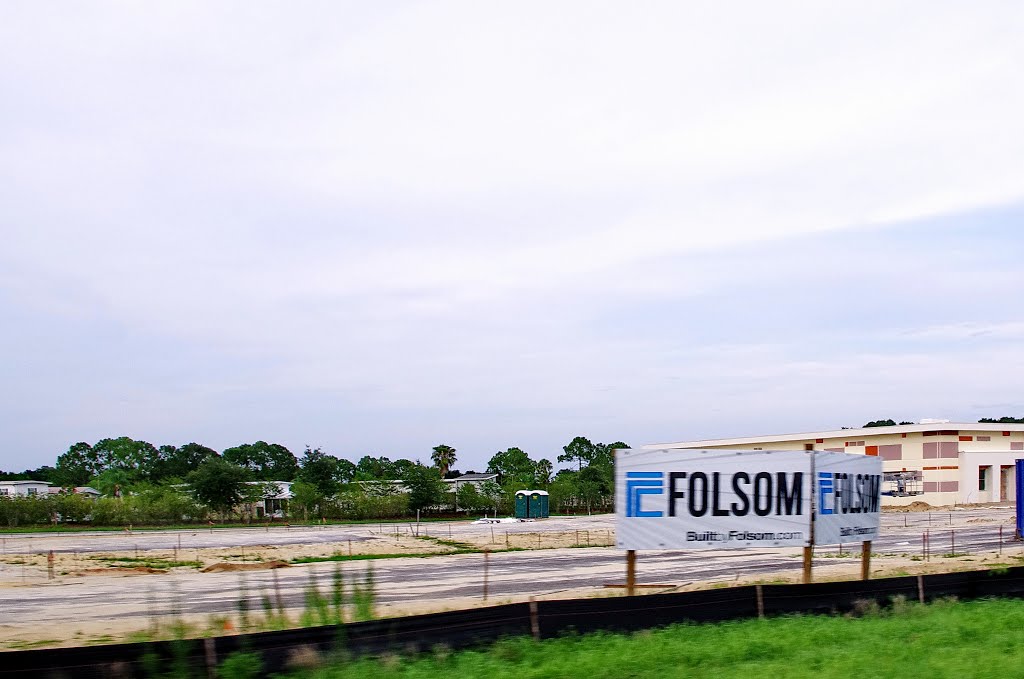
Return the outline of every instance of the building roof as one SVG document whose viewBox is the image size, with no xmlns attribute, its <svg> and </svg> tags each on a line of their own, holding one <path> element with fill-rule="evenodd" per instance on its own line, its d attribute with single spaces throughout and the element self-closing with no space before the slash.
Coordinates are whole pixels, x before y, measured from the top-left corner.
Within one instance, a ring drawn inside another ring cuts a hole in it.
<svg viewBox="0 0 1024 679">
<path fill-rule="evenodd" d="M 497 474 L 479 473 L 474 473 L 470 474 L 464 474 L 453 479 L 445 479 L 448 481 L 484 481 L 493 479 L 497 477 Z"/>
<path fill-rule="evenodd" d="M 43 481 L 25 480 L 4 480 L 0 481 L 0 485 L 6 485 L 10 486 L 17 485 L 43 485 L 48 486 L 53 485 L 48 482 Z"/>
<path fill-rule="evenodd" d="M 713 439 L 643 445 L 642 449 L 681 448 L 697 448 L 728 445 L 742 445 L 774 442 L 805 441 L 813 441 L 817 439 L 836 439 L 938 431 L 983 431 L 1000 432 L 1005 431 L 1024 432 L 1024 424 L 987 423 L 929 422 L 921 424 L 852 428 L 799 433 L 717 439 Z"/>
</svg>

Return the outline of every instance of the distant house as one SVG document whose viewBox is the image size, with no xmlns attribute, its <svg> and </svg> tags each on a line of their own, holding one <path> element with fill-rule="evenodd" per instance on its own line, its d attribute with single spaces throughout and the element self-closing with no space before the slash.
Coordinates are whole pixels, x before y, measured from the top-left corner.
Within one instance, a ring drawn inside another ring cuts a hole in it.
<svg viewBox="0 0 1024 679">
<path fill-rule="evenodd" d="M 0 497 L 27 497 L 41 495 L 48 495 L 51 484 L 47 482 L 30 480 L 18 480 L 16 481 L 0 481 Z"/>
<path fill-rule="evenodd" d="M 497 482 L 498 474 L 478 473 L 470 473 L 451 479 L 444 479 L 445 483 L 451 485 L 451 492 L 457 492 L 460 486 L 469 484 L 475 486 L 479 492 L 483 484 L 492 481 Z"/>
<path fill-rule="evenodd" d="M 284 518 L 287 511 L 287 503 L 293 496 L 291 490 L 293 482 L 283 481 L 257 481 L 255 482 L 245 482 L 251 486 L 266 486 L 266 491 L 262 499 L 252 503 L 248 506 L 251 512 L 258 518 L 270 517 L 275 518 Z"/>
<path fill-rule="evenodd" d="M 367 495 L 381 497 L 408 493 L 409 491 L 403 480 L 370 480 L 368 481 L 355 481 L 353 483 L 361 488 Z"/>
</svg>

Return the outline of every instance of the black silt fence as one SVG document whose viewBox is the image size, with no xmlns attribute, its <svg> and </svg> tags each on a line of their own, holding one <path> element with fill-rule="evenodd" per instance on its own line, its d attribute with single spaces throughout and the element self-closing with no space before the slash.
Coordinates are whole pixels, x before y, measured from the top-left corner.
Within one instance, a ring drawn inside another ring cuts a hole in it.
<svg viewBox="0 0 1024 679">
<path fill-rule="evenodd" d="M 349 656 L 423 652 L 442 645 L 455 650 L 481 645 L 509 636 L 555 637 L 572 632 L 616 631 L 629 632 L 682 622 L 707 623 L 763 616 L 843 613 L 872 601 L 884 607 L 897 597 L 912 601 L 951 597 L 965 600 L 995 596 L 1024 598 L 1024 566 L 1007 569 L 802 585 L 763 585 L 627 597 L 542 601 L 328 626 L 205 639 L 73 648 L 0 652 L 0 678 L 69 679 L 148 677 L 177 669 L 202 678 L 232 653 L 248 650 L 261 656 L 264 676 L 284 671 L 306 659 L 328 659 L 337 653 Z"/>
</svg>

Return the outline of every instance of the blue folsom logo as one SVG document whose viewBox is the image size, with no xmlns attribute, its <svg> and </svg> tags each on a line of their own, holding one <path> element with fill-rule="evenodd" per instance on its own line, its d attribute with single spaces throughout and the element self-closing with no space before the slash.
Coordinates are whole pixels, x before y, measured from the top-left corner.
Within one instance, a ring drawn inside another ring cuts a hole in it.
<svg viewBox="0 0 1024 679">
<path fill-rule="evenodd" d="M 828 472 L 818 472 L 818 510 L 821 515 L 830 515 L 835 513 L 835 499 L 833 473 Z"/>
<path fill-rule="evenodd" d="M 662 517 L 664 513 L 660 510 L 641 510 L 641 504 L 642 495 L 660 495 L 664 493 L 664 472 L 626 472 L 626 517 Z"/>
<path fill-rule="evenodd" d="M 871 513 L 879 513 L 881 475 L 844 473 L 838 472 L 818 472 L 818 512 L 823 515 Z"/>
</svg>

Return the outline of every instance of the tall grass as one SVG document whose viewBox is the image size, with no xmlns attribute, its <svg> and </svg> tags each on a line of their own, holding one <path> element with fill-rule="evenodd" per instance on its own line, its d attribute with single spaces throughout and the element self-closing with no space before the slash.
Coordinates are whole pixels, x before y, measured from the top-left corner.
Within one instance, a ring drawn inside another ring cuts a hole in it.
<svg viewBox="0 0 1024 679">
<path fill-rule="evenodd" d="M 798 616 L 707 625 L 682 625 L 630 635 L 596 634 L 536 642 L 528 638 L 508 639 L 485 650 L 450 653 L 441 649 L 432 655 L 409 659 L 391 657 L 350 662 L 302 676 L 332 677 L 372 676 L 376 679 L 403 677 L 429 679 L 434 677 L 544 679 L 583 677 L 590 679 L 701 677 L 717 679 L 743 677 L 812 679 L 886 677 L 941 679 L 1024 677 L 1024 602 L 1013 600 L 991 600 L 966 603 L 940 602 L 926 606 L 902 603 L 888 611 L 865 607 L 857 617 Z"/>
</svg>

